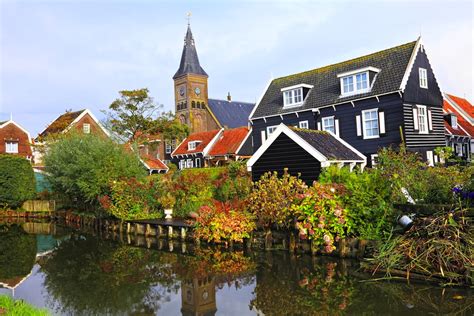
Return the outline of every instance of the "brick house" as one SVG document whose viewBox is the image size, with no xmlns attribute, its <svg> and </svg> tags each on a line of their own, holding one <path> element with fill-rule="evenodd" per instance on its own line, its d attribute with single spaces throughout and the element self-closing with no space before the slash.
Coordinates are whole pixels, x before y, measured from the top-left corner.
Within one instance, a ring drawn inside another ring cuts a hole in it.
<svg viewBox="0 0 474 316">
<path fill-rule="evenodd" d="M 24 157 L 29 160 L 32 160 L 32 156 L 31 140 L 29 132 L 12 120 L 0 122 L 0 154 L 10 154 L 19 155 Z"/>
</svg>

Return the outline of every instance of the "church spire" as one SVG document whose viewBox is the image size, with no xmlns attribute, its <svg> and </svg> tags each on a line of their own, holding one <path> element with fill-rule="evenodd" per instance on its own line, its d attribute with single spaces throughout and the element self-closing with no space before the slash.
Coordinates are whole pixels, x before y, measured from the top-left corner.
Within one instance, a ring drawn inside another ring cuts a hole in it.
<svg viewBox="0 0 474 316">
<path fill-rule="evenodd" d="M 203 69 L 200 65 L 196 49 L 194 40 L 188 20 L 188 26 L 184 42 L 184 45 L 182 53 L 180 65 L 178 70 L 173 77 L 173 80 L 183 75 L 188 74 L 193 74 L 202 75 L 208 77 L 207 73 Z"/>
</svg>

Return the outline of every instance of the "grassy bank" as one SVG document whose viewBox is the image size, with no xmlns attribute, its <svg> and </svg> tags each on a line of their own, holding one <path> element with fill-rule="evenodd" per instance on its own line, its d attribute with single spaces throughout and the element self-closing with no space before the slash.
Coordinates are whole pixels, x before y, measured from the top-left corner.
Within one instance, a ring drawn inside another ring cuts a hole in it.
<svg viewBox="0 0 474 316">
<path fill-rule="evenodd" d="M 33 306 L 21 300 L 15 300 L 5 295 L 0 295 L 0 315 L 9 315 L 16 316 L 14 315 L 23 316 L 30 316 L 28 315 L 37 316 L 42 316 L 51 315 L 44 309 L 40 309 Z"/>
</svg>

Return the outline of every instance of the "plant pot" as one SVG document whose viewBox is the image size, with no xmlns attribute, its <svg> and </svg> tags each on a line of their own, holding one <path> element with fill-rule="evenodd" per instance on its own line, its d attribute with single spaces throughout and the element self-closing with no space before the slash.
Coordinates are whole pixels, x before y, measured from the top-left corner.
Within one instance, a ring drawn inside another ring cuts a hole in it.
<svg viewBox="0 0 474 316">
<path fill-rule="evenodd" d="M 173 211 L 172 209 L 165 209 L 164 212 L 165 215 L 165 219 L 172 219 L 172 215 Z"/>
</svg>

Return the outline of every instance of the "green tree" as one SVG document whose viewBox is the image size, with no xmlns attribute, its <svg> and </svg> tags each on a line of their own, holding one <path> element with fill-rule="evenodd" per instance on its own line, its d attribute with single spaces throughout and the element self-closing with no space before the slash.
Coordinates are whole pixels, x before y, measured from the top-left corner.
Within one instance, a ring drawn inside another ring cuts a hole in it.
<svg viewBox="0 0 474 316">
<path fill-rule="evenodd" d="M 7 207 L 18 207 L 26 200 L 34 198 L 36 193 L 34 172 L 29 161 L 22 157 L 10 155 L 0 155 L 0 206 Z"/>
<path fill-rule="evenodd" d="M 161 133 L 166 140 L 183 139 L 189 134 L 189 129 L 186 125 L 180 124 L 179 120 L 177 120 L 172 112 L 160 112 L 163 106 L 155 102 L 153 98 L 149 95 L 149 90 L 145 88 L 134 90 L 124 90 L 120 91 L 120 98 L 116 99 L 109 107 L 109 111 L 103 111 L 107 116 L 107 120 L 106 124 L 115 132 L 127 141 L 134 142 L 140 139 L 140 137 L 149 134 L 154 134 Z"/>
<path fill-rule="evenodd" d="M 145 171 L 137 156 L 123 146 L 115 143 L 112 140 L 91 134 L 69 133 L 51 144 L 44 160 L 49 182 L 55 192 L 63 194 L 71 199 L 90 204 L 97 205 L 99 197 L 109 193 L 110 182 L 129 177 L 141 178 L 145 176 Z"/>
</svg>

